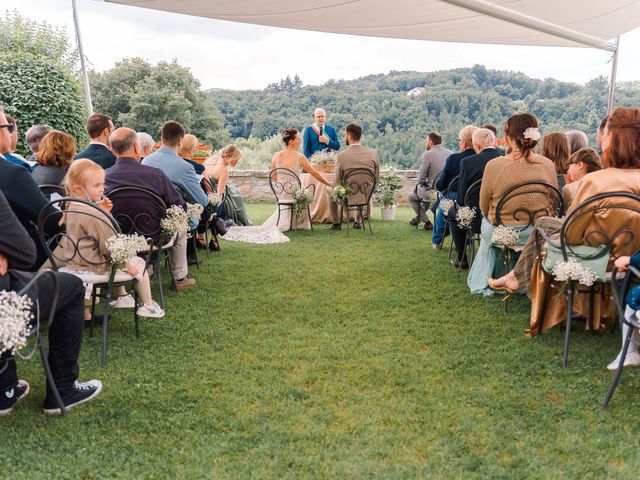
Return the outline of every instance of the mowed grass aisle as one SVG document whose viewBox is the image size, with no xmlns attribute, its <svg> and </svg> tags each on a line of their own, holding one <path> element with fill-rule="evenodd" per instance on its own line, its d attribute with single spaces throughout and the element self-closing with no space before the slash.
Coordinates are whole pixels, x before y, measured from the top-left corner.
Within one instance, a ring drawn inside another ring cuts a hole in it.
<svg viewBox="0 0 640 480">
<path fill-rule="evenodd" d="M 627 371 L 607 413 L 599 407 L 612 376 L 603 369 L 619 349 L 619 334 L 600 337 L 574 332 L 569 368 L 561 369 L 562 334 L 559 330 L 533 340 L 524 336 L 530 306 L 523 299 L 512 302 L 514 312 L 504 315 L 499 299 L 469 296 L 464 273 L 449 267 L 445 252 L 431 250 L 429 233 L 408 226 L 409 210 L 402 208 L 397 222 L 374 221 L 374 236 L 358 231 L 328 231 L 319 225 L 315 232 L 291 232 L 289 244 L 260 246 L 223 242 L 221 251 L 206 258 L 200 271 L 194 271 L 199 287 L 166 298 L 167 317 L 143 322 L 141 340 L 134 339 L 131 314 L 119 312 L 111 324 L 107 370 L 99 367 L 99 338 L 85 339 L 81 359 L 81 379 L 101 378 L 105 392 L 92 403 L 73 409 L 65 419 L 42 416 L 43 374 L 37 359 L 19 362 L 20 373 L 32 383 L 32 393 L 11 416 L 0 420 L 0 467 L 3 478 L 21 479 L 310 478 L 638 478 L 640 442 L 639 437 L 640 371 Z M 271 213 L 271 205 L 253 205 L 250 210 L 258 224 Z"/>
</svg>

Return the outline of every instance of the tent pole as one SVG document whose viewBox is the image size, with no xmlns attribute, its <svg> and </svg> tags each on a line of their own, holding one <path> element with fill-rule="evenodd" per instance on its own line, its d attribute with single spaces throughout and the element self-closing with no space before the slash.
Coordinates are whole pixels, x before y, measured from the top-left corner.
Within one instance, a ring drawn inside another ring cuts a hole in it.
<svg viewBox="0 0 640 480">
<path fill-rule="evenodd" d="M 610 79 L 609 93 L 608 100 L 608 108 L 607 113 L 608 115 L 612 113 L 614 100 L 617 71 L 618 60 L 619 50 L 620 37 L 618 36 L 615 41 L 616 49 L 613 55 L 612 62 L 612 69 Z"/>
<path fill-rule="evenodd" d="M 486 0 L 440 0 L 446 3 L 455 5 L 475 12 L 493 17 L 537 31 L 549 34 L 558 37 L 583 45 L 607 51 L 615 52 L 616 48 L 615 44 L 603 40 L 594 36 L 585 34 L 544 20 L 509 9 Z"/>
<path fill-rule="evenodd" d="M 81 71 L 85 100 L 89 115 L 93 115 L 93 107 L 92 103 L 89 83 L 84 54 L 82 46 L 79 22 L 77 9 L 76 0 L 71 0 L 77 45 L 79 53 L 81 67 Z"/>
</svg>

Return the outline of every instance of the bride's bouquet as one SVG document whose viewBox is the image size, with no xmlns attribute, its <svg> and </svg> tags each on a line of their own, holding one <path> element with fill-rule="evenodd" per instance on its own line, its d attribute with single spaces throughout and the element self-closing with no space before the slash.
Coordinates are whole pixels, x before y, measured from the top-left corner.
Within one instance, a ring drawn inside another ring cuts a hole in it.
<svg viewBox="0 0 640 480">
<path fill-rule="evenodd" d="M 293 198 L 294 208 L 296 219 L 298 219 L 303 211 L 313 202 L 313 195 L 306 188 L 300 188 L 295 191 Z"/>
</svg>

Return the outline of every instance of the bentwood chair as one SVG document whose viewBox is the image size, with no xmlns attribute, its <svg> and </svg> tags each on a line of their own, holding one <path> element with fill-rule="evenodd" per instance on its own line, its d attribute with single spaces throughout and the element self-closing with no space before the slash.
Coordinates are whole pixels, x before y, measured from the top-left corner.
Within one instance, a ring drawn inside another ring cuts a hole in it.
<svg viewBox="0 0 640 480">
<path fill-rule="evenodd" d="M 495 213 L 495 226 L 506 225 L 520 232 L 533 226 L 536 220 L 542 216 L 562 217 L 564 213 L 564 205 L 561 193 L 555 186 L 542 181 L 533 181 L 517 184 L 506 190 L 498 202 Z M 504 273 L 508 272 L 519 256 L 524 247 L 523 245 L 505 246 L 500 249 L 500 259 L 504 268 Z M 503 301 L 505 312 L 508 312 L 508 301 Z"/>
<path fill-rule="evenodd" d="M 214 207 L 214 216 L 211 222 L 206 225 L 204 230 L 205 238 L 205 245 L 208 256 L 213 251 L 220 251 L 220 245 L 216 229 L 214 224 L 218 218 L 220 218 L 219 212 Z M 201 185 L 206 194 L 212 193 L 216 193 L 212 183 L 208 178 L 203 177 L 201 181 Z M 221 203 L 224 203 L 226 194 L 226 188 L 222 195 Z M 209 248 L 210 244 L 213 248 Z"/>
<path fill-rule="evenodd" d="M 66 194 L 65 188 L 61 185 L 51 184 L 43 184 L 39 186 L 40 190 L 43 195 L 49 200 L 51 199 L 51 195 L 54 193 L 60 196 L 60 197 L 64 197 Z"/>
<path fill-rule="evenodd" d="M 625 359 L 632 339 L 633 329 L 640 329 L 640 320 L 634 315 L 628 319 L 625 317 L 626 303 L 626 297 L 632 284 L 637 284 L 640 280 L 640 271 L 629 264 L 626 274 L 621 275 L 617 268 L 613 269 L 611 276 L 610 288 L 616 306 L 616 310 L 620 326 L 627 325 L 627 333 L 624 338 L 623 347 L 620 356 L 620 361 L 614 377 L 603 402 L 602 408 L 606 409 L 620 380 L 624 366 L 624 361 L 621 359 Z"/>
<path fill-rule="evenodd" d="M 111 235 L 116 235 L 121 233 L 119 225 L 110 213 L 89 202 L 75 198 L 61 198 L 50 202 L 42 208 L 38 217 L 37 227 L 38 233 L 52 268 L 56 271 L 63 271 L 74 274 L 82 280 L 86 287 L 91 288 L 91 295 L 92 303 L 91 308 L 92 318 L 90 326 L 90 336 L 93 336 L 95 306 L 98 298 L 103 299 L 102 351 L 102 366 L 106 368 L 107 340 L 109 315 L 111 302 L 114 298 L 113 292 L 114 288 L 124 286 L 133 296 L 135 305 L 139 304 L 134 286 L 135 278 L 127 273 L 119 271 L 116 265 L 107 260 L 97 262 L 83 255 L 82 251 L 86 249 L 96 250 L 100 248 L 100 240 L 91 234 L 87 234 L 77 239 L 72 238 L 64 231 L 57 233 L 54 237 L 45 238 L 45 225 L 50 215 L 58 214 L 58 209 L 63 210 L 66 224 L 74 216 L 78 222 L 96 221 L 105 230 Z M 106 273 L 93 273 L 86 271 L 77 271 L 64 267 L 67 263 L 77 259 L 82 263 L 98 270 L 104 269 Z M 137 312 L 137 307 L 133 309 L 136 336 L 139 337 L 139 324 Z M 73 253 L 69 255 L 65 254 L 62 248 L 50 249 L 55 245 L 63 246 L 69 244 Z M 49 211 L 49 206 L 55 207 L 55 212 Z"/>
<path fill-rule="evenodd" d="M 350 192 L 346 198 L 346 202 L 338 201 L 342 208 L 340 216 L 341 222 L 345 209 L 348 219 L 350 210 L 356 210 L 356 222 L 359 217 L 363 222 L 366 217 L 370 232 L 372 236 L 372 231 L 370 219 L 371 214 L 368 210 L 377 182 L 374 171 L 366 168 L 352 168 L 344 171 L 340 180 L 341 184 L 348 188 Z M 349 232 L 349 221 L 347 221 L 347 236 Z M 368 211 L 368 216 L 364 216 L 364 210 Z"/>
<path fill-rule="evenodd" d="M 481 213 L 479 212 L 479 208 L 473 207 L 476 216 L 471 226 L 466 229 L 465 240 L 464 244 L 466 248 L 471 250 L 470 255 L 467 255 L 469 265 L 471 265 L 475 256 L 476 248 L 477 243 L 479 249 L 480 237 L 479 227 L 475 226 L 480 224 L 481 217 Z M 478 202 L 481 186 L 482 179 L 479 179 L 470 185 L 465 194 L 463 202 L 460 206 L 465 206 L 469 207 L 473 204 L 478 204 Z"/>
<path fill-rule="evenodd" d="M 456 226 L 452 224 L 455 222 L 455 214 L 453 218 L 451 216 L 451 212 L 445 212 L 441 209 L 441 213 L 444 217 L 445 221 L 445 227 L 440 245 L 440 249 L 444 244 L 444 242 L 447 235 L 451 235 L 452 229 Z M 459 175 L 453 178 L 450 182 L 443 193 L 442 199 L 452 199 L 452 193 L 457 192 L 457 188 L 459 179 Z M 453 239 L 451 239 L 448 254 L 448 259 L 451 259 L 453 248 Z"/>
<path fill-rule="evenodd" d="M 560 241 L 556 242 L 543 232 L 541 233 L 548 246 L 560 250 L 562 259 L 566 261 L 571 259 L 584 264 L 593 261 L 598 258 L 613 259 L 626 255 L 633 255 L 640 247 L 640 238 L 637 233 L 637 228 L 640 224 L 640 196 L 627 192 L 609 192 L 596 195 L 586 200 L 572 210 L 563 221 L 560 231 Z M 603 293 L 604 286 L 613 280 L 613 271 L 606 270 L 602 278 L 598 278 L 588 289 L 582 289 L 573 281 L 568 281 L 565 292 L 567 299 L 567 312 L 563 353 L 563 367 L 568 366 L 569 343 L 573 312 L 574 294 L 589 293 L 589 311 L 587 319 L 590 331 L 594 333 L 594 302 L 596 293 Z M 568 238 L 584 238 L 581 245 L 569 244 Z M 540 321 L 539 331 L 543 327 Z"/>
<path fill-rule="evenodd" d="M 36 327 L 32 329 L 31 336 L 35 336 L 35 346 L 39 351 L 47 382 L 56 402 L 62 414 L 66 414 L 66 409 L 54 381 L 48 359 L 48 351 L 44 339 L 46 333 L 51 326 L 54 318 L 59 297 L 59 286 L 57 274 L 50 270 L 40 270 L 18 293 L 18 295 L 28 295 L 33 301 L 35 312 L 35 319 Z M 38 316 L 38 307 L 37 303 L 38 299 L 37 283 L 45 277 L 49 277 L 52 283 L 52 298 L 51 305 L 48 306 L 50 313 L 46 319 L 40 319 Z M 5 354 L 5 356 L 0 356 L 0 374 L 9 366 L 9 362 L 16 362 L 15 356 Z M 31 358 L 30 354 L 23 356 L 18 353 L 17 356 L 25 358 Z"/>
<path fill-rule="evenodd" d="M 277 225 L 279 225 L 282 212 L 290 211 L 290 230 L 294 229 L 297 231 L 298 220 L 296 216 L 294 197 L 296 192 L 303 188 L 299 176 L 293 171 L 289 169 L 281 167 L 277 167 L 270 172 L 269 179 L 270 187 L 276 198 L 278 210 Z M 312 232 L 313 230 L 313 224 L 311 220 L 311 215 L 310 206 L 307 206 L 307 212 Z M 315 185 L 311 184 L 304 189 L 309 189 L 313 195 L 315 192 Z"/>
<path fill-rule="evenodd" d="M 198 270 L 200 266 L 200 260 L 198 256 L 197 239 L 197 227 L 192 229 L 191 229 L 189 234 L 190 236 L 188 240 L 191 242 L 195 264 Z M 195 201 L 186 189 L 181 185 L 173 182 L 173 184 L 176 190 L 185 202 L 192 204 L 196 203 Z M 208 210 L 206 207 L 203 212 L 203 217 L 198 220 L 200 224 L 203 220 L 204 216 L 207 215 Z"/>
<path fill-rule="evenodd" d="M 160 221 L 166 216 L 167 205 L 158 195 L 151 191 L 140 187 L 129 186 L 115 188 L 106 194 L 113 204 L 111 212 L 124 234 L 137 234 L 145 238 L 149 246 L 148 251 L 139 253 L 142 257 L 147 257 L 147 263 L 151 263 L 154 267 L 154 274 L 158 289 L 160 306 L 164 309 L 164 296 L 162 276 L 163 261 L 168 261 L 172 285 L 176 284 L 172 272 L 169 251 L 174 245 L 175 237 L 168 236 L 163 232 Z M 128 206 L 132 204 L 136 206 L 135 214 Z"/>
</svg>

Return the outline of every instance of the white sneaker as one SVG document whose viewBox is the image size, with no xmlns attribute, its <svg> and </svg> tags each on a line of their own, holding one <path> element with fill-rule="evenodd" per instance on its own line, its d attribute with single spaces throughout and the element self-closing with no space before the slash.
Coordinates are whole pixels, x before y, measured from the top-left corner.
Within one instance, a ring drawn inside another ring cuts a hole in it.
<svg viewBox="0 0 640 480">
<path fill-rule="evenodd" d="M 435 250 L 441 250 L 442 248 L 442 244 L 432 244 L 432 248 Z"/>
<path fill-rule="evenodd" d="M 157 302 L 154 301 L 151 305 L 144 305 L 140 306 L 137 310 L 137 315 L 144 317 L 157 318 L 161 318 L 165 316 L 165 311 L 159 306 Z"/>
<path fill-rule="evenodd" d="M 118 309 L 135 308 L 135 302 L 133 297 L 130 293 L 128 295 L 120 296 L 115 300 L 110 303 L 111 307 Z"/>
<path fill-rule="evenodd" d="M 624 367 L 631 367 L 640 365 L 640 353 L 636 351 L 632 352 L 627 352 L 627 354 L 624 363 Z M 607 366 L 607 370 L 612 371 L 616 371 L 618 368 L 620 359 L 620 355 Z"/>
</svg>

